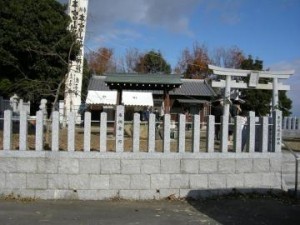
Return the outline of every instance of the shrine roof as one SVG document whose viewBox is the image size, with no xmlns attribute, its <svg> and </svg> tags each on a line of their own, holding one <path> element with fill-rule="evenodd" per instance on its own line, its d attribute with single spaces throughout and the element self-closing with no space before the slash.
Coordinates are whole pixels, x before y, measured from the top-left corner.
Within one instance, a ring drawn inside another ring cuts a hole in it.
<svg viewBox="0 0 300 225">
<path fill-rule="evenodd" d="M 103 81 L 112 89 L 120 89 L 118 88 L 127 89 L 131 89 L 142 90 L 146 89 L 151 90 L 158 90 L 167 89 L 171 90 L 174 88 L 179 87 L 182 83 L 181 77 L 180 75 L 158 74 L 110 74 L 106 75 L 106 79 Z"/>
<path fill-rule="evenodd" d="M 216 94 L 212 88 L 205 80 L 195 79 L 181 79 L 181 85 L 175 88 L 169 92 L 170 95 L 183 96 L 201 96 L 212 97 L 216 95 Z M 107 77 L 103 76 L 93 75 L 90 80 L 89 83 L 88 90 L 101 90 L 105 91 L 107 90 L 111 90 L 109 86 L 105 82 Z M 147 92 L 151 91 L 153 94 L 158 95 L 162 95 L 163 91 L 162 90 L 154 89 L 153 90 L 144 88 L 142 91 L 147 91 Z M 125 85 L 124 90 L 126 90 L 126 86 Z M 130 90 L 134 90 L 132 87 Z M 138 89 L 136 90 L 140 90 L 142 89 Z"/>
</svg>

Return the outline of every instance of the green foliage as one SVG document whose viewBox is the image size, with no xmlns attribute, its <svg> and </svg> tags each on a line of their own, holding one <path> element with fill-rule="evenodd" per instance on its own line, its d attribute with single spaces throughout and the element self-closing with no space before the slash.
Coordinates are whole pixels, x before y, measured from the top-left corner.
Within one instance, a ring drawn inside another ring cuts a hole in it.
<svg viewBox="0 0 300 225">
<path fill-rule="evenodd" d="M 170 64 L 168 64 L 159 51 L 157 52 L 153 51 L 150 51 L 144 55 L 140 57 L 139 61 L 137 62 L 135 70 L 136 72 L 145 73 L 159 73 L 170 74 L 171 72 L 171 68 Z"/>
<path fill-rule="evenodd" d="M 0 3 L 0 88 L 0 95 L 8 95 L 16 93 L 26 100 L 37 101 L 41 98 L 55 95 L 57 86 L 65 76 L 68 70 L 68 61 L 75 58 L 79 48 L 74 34 L 67 30 L 70 21 L 69 17 L 65 14 L 66 7 L 55 0 L 1 0 Z"/>
<path fill-rule="evenodd" d="M 292 114 L 290 110 L 292 109 L 292 100 L 287 97 L 286 92 L 287 91 L 279 91 L 279 108 L 282 112 L 283 116 L 290 116 Z"/>
</svg>

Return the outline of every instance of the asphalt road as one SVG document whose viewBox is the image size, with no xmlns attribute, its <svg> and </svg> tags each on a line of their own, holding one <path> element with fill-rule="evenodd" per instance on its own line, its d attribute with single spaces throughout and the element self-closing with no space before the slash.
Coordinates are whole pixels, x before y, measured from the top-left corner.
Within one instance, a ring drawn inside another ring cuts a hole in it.
<svg viewBox="0 0 300 225">
<path fill-rule="evenodd" d="M 42 201 L 38 200 L 34 201 L 26 202 L 14 200 L 0 200 L 0 225 L 31 225 L 40 224 L 85 225 L 135 225 L 139 224 L 148 225 L 173 225 L 224 224 L 252 224 L 270 224 L 274 225 L 278 224 L 300 224 L 300 206 L 299 202 L 292 202 L 266 198 L 247 199 L 241 198 L 221 198 L 216 199 L 193 201 L 163 200 L 165 201 L 124 201 L 120 200 L 104 201 Z"/>
</svg>

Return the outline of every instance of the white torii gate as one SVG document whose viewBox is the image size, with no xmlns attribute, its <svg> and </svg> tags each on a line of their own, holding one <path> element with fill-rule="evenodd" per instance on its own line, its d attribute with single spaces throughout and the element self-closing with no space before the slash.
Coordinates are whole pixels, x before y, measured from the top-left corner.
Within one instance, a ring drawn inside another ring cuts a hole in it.
<svg viewBox="0 0 300 225">
<path fill-rule="evenodd" d="M 281 80 L 287 79 L 294 74 L 294 70 L 286 71 L 264 71 L 248 70 L 234 69 L 224 68 L 212 65 L 208 65 L 208 68 L 212 70 L 214 75 L 219 75 L 226 76 L 226 80 L 214 81 L 212 83 L 212 87 L 225 88 L 223 112 L 223 124 L 225 124 L 222 129 L 223 136 L 221 149 L 227 149 L 227 145 L 228 131 L 228 125 L 230 104 L 229 104 L 231 89 L 257 89 L 272 90 L 273 95 L 272 100 L 272 110 L 275 111 L 278 107 L 278 90 L 290 90 L 290 86 L 282 84 Z M 235 77 L 245 77 L 249 76 L 249 82 L 240 81 L 232 80 L 232 76 Z M 262 83 L 259 83 L 259 78 L 267 78 L 272 79 L 272 82 L 266 84 Z M 281 136 L 281 132 L 280 134 L 274 134 L 274 140 L 279 137 L 276 136 Z M 276 152 L 276 148 L 280 148 L 279 144 L 276 145 L 278 146 L 274 146 Z"/>
</svg>

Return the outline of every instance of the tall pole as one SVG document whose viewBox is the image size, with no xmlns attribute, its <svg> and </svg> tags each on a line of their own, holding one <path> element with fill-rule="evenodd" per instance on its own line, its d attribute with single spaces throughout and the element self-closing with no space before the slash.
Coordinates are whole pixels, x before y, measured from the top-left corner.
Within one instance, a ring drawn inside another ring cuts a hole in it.
<svg viewBox="0 0 300 225">
<path fill-rule="evenodd" d="M 69 62 L 69 70 L 66 76 L 65 88 L 64 103 L 64 117 L 67 118 L 70 112 L 76 112 L 76 123 L 80 123 L 81 119 L 79 112 L 79 108 L 81 104 L 82 77 L 83 77 L 84 52 L 84 43 L 86 28 L 87 16 L 88 4 L 88 0 L 69 0 L 69 14 L 71 21 L 69 28 L 70 30 L 74 31 L 77 36 L 77 40 L 80 45 L 80 49 L 78 54 L 75 60 Z"/>
</svg>

